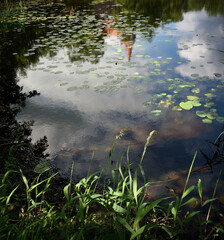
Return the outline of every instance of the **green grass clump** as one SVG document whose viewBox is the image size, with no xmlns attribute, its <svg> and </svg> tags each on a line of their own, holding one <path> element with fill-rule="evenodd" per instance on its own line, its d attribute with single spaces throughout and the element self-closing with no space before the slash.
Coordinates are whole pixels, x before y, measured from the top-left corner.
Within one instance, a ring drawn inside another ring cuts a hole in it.
<svg viewBox="0 0 224 240">
<path fill-rule="evenodd" d="M 215 194 L 219 179 L 217 181 L 213 195 L 211 199 L 203 201 L 203 196 L 202 183 L 199 178 L 198 184 L 188 187 L 188 183 L 196 157 L 196 153 L 191 164 L 182 195 L 173 197 L 164 197 L 151 201 L 146 197 L 145 190 L 156 182 L 146 182 L 143 168 L 140 163 L 138 167 L 133 173 L 129 159 L 129 148 L 127 151 L 127 163 L 125 168 L 122 168 L 120 159 L 118 159 L 115 169 L 111 170 L 110 178 L 107 171 L 102 170 L 88 175 L 75 184 L 72 183 L 72 178 L 74 163 L 72 167 L 70 181 L 61 192 L 58 189 L 57 201 L 52 197 L 53 187 L 52 181 L 56 178 L 57 173 L 47 176 L 48 168 L 42 164 L 42 172 L 40 167 L 35 168 L 40 172 L 34 179 L 27 179 L 22 170 L 18 171 L 8 171 L 1 176 L 0 189 L 0 239 L 91 239 L 190 239 L 222 239 L 224 232 L 223 222 L 214 222 L 210 219 L 210 215 L 212 208 L 212 204 L 215 200 Z M 13 184 L 13 178 L 19 175 L 22 181 L 20 185 Z M 195 210 L 187 207 L 191 204 L 200 201 L 199 208 Z M 154 131 L 148 137 L 141 160 L 142 161 L 149 143 L 148 143 Z M 143 184 L 137 183 L 140 176 L 143 180 Z M 196 189 L 199 197 L 195 198 L 195 193 L 191 196 Z M 194 225 L 194 235 L 191 235 L 192 229 Z M 208 210 L 205 216 L 203 209 Z M 110 157 L 112 157 L 112 151 Z"/>
</svg>

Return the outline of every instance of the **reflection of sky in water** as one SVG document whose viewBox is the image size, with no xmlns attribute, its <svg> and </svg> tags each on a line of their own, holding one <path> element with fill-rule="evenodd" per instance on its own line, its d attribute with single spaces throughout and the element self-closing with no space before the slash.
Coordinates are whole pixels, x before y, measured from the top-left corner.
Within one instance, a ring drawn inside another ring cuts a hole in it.
<svg viewBox="0 0 224 240">
<path fill-rule="evenodd" d="M 145 171 L 149 175 L 154 177 L 175 169 L 183 169 L 189 166 L 195 151 L 203 147 L 204 140 L 209 137 L 213 138 L 218 135 L 222 125 L 213 120 L 212 126 L 202 123 L 200 118 L 195 115 L 195 107 L 190 111 L 173 111 L 172 106 L 179 106 L 179 101 L 187 101 L 187 95 L 196 95 L 191 92 L 192 88 L 176 88 L 174 78 L 182 78 L 183 85 L 196 79 L 191 74 L 207 75 L 215 80 L 204 87 L 203 82 L 196 82 L 195 87 L 200 88 L 202 96 L 208 101 L 203 95 L 222 82 L 224 74 L 223 65 L 219 60 L 224 58 L 224 53 L 216 50 L 223 50 L 223 20 L 219 17 L 207 17 L 206 12 L 192 12 L 184 14 L 184 21 L 175 24 L 171 23 L 162 28 L 157 29 L 157 33 L 150 42 L 143 35 L 136 33 L 129 62 L 124 44 L 119 37 L 105 36 L 105 51 L 97 64 L 70 62 L 68 56 L 71 50 L 67 48 L 60 49 L 53 58 L 45 57 L 41 58 L 39 64 L 28 71 L 26 77 L 20 76 L 20 84 L 24 86 L 24 92 L 35 89 L 42 94 L 29 100 L 27 106 L 19 116 L 20 119 L 27 120 L 34 119 L 33 139 L 37 140 L 46 135 L 49 142 L 49 151 L 57 166 L 67 173 L 73 160 L 76 162 L 75 172 L 81 175 L 86 173 L 93 151 L 95 152 L 94 167 L 104 164 L 108 157 L 108 153 L 116 136 L 123 127 L 128 129 L 127 137 L 122 140 L 118 141 L 118 148 L 125 150 L 129 144 L 133 152 L 133 161 L 139 161 L 139 154 L 142 150 L 146 139 L 149 132 L 154 129 L 158 130 L 158 135 L 153 137 L 150 150 L 144 162 Z M 151 105 L 143 106 L 143 103 L 151 101 L 155 93 L 165 93 L 165 96 L 157 99 L 157 105 Z M 160 108 L 163 113 L 159 116 L 154 116 L 149 112 Z M 213 73 L 221 73 L 222 77 L 215 77 Z M 217 106 L 220 115 L 224 114 L 223 110 Z M 222 93 L 215 90 L 219 100 Z M 174 95 L 171 99 L 166 95 Z M 222 25 L 215 23 L 220 21 Z"/>
</svg>

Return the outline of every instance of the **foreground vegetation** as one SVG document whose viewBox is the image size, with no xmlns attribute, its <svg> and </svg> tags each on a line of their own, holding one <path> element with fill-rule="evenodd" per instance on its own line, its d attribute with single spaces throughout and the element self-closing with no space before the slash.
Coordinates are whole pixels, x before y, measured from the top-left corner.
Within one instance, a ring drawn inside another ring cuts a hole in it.
<svg viewBox="0 0 224 240">
<path fill-rule="evenodd" d="M 202 183 L 199 178 L 197 185 L 188 187 L 188 183 L 196 157 L 196 153 L 191 164 L 183 191 L 182 195 L 173 197 L 165 197 L 154 200 L 150 200 L 146 197 L 145 192 L 146 188 L 155 183 L 145 181 L 144 171 L 141 165 L 143 159 L 153 131 L 149 136 L 145 145 L 140 164 L 135 172 L 131 171 L 129 160 L 129 150 L 127 150 L 127 163 L 125 169 L 121 164 L 121 159 L 117 160 L 116 166 L 110 173 L 113 145 L 107 169 L 90 174 L 90 168 L 88 175 L 75 184 L 72 183 L 73 165 L 71 171 L 71 175 L 69 183 L 63 186 L 60 192 L 60 186 L 57 182 L 57 173 L 52 173 L 46 162 L 37 165 L 34 170 L 39 173 L 34 179 L 27 179 L 22 170 L 17 171 L 9 170 L 1 175 L 0 196 L 0 239 L 112 239 L 112 238 L 125 239 L 223 239 L 224 235 L 224 217 L 221 213 L 214 222 L 210 217 L 212 208 L 219 179 L 214 187 L 214 192 L 211 199 L 204 201 L 203 196 Z M 188 207 L 199 201 L 197 208 L 193 209 Z M 144 184 L 139 186 L 138 181 L 140 177 L 144 179 Z"/>
</svg>

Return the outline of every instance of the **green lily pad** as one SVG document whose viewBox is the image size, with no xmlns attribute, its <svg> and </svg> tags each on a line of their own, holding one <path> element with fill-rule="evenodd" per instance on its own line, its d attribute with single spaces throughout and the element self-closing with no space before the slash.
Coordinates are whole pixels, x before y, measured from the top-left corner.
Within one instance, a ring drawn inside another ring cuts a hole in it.
<svg viewBox="0 0 224 240">
<path fill-rule="evenodd" d="M 171 109 L 174 111 L 182 111 L 182 108 L 179 106 L 175 106 Z"/>
<path fill-rule="evenodd" d="M 198 107 L 202 105 L 198 100 L 194 100 L 193 102 L 192 100 L 192 104 L 194 107 Z"/>
<path fill-rule="evenodd" d="M 189 110 L 193 108 L 193 105 L 191 101 L 186 101 L 188 102 L 181 102 L 179 105 L 180 107 L 186 110 Z"/>
<path fill-rule="evenodd" d="M 213 120 L 217 118 L 218 114 L 214 112 L 210 112 L 208 113 L 207 114 L 207 118 Z"/>
<path fill-rule="evenodd" d="M 191 90 L 193 91 L 191 92 L 196 93 L 200 93 L 200 89 L 199 88 L 195 88 Z"/>
<path fill-rule="evenodd" d="M 33 171 L 36 173 L 43 173 L 45 171 L 49 170 L 50 168 L 48 165 L 50 161 L 48 160 L 46 161 L 44 161 L 36 165 Z"/>
<path fill-rule="evenodd" d="M 224 124 L 224 117 L 218 116 L 216 119 L 219 123 Z"/>
<path fill-rule="evenodd" d="M 202 118 L 202 122 L 208 124 L 212 124 L 212 120 L 207 118 L 203 119 Z"/>
<path fill-rule="evenodd" d="M 78 87 L 74 86 L 69 88 L 68 87 L 67 91 L 73 91 L 78 89 Z"/>
<path fill-rule="evenodd" d="M 89 89 L 89 85 L 85 84 L 79 87 L 81 88 L 79 89 L 84 90 Z"/>
<path fill-rule="evenodd" d="M 144 55 L 136 55 L 136 57 L 144 57 Z"/>
<path fill-rule="evenodd" d="M 162 111 L 160 110 L 152 110 L 150 113 L 156 116 L 157 116 L 161 115 Z"/>
<path fill-rule="evenodd" d="M 208 115 L 203 111 L 196 111 L 196 115 L 202 118 L 206 117 Z"/>
<path fill-rule="evenodd" d="M 61 83 L 60 86 L 64 86 L 68 84 L 69 83 L 63 82 L 65 83 Z"/>
<path fill-rule="evenodd" d="M 211 108 L 214 104 L 213 102 L 208 102 L 210 103 L 207 103 L 203 106 L 207 108 Z"/>
<path fill-rule="evenodd" d="M 187 96 L 187 99 L 191 101 L 197 100 L 200 99 L 196 96 Z"/>
<path fill-rule="evenodd" d="M 212 93 L 208 93 L 203 95 L 207 96 L 205 97 L 211 98 L 216 97 L 216 95 Z"/>
<path fill-rule="evenodd" d="M 195 77 L 193 78 L 198 77 L 199 77 L 199 74 L 191 74 L 191 77 Z"/>
<path fill-rule="evenodd" d="M 139 94 L 143 92 L 145 90 L 141 89 L 135 89 L 134 92 L 134 94 Z"/>
</svg>

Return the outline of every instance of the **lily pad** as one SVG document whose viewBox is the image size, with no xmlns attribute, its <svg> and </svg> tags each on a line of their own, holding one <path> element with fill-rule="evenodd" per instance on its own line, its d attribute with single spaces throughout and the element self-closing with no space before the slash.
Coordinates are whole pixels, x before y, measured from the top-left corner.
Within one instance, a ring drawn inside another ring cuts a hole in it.
<svg viewBox="0 0 224 240">
<path fill-rule="evenodd" d="M 198 77 L 199 77 L 199 74 L 191 74 L 191 77 L 195 77 L 193 78 Z"/>
<path fill-rule="evenodd" d="M 186 101 L 188 102 L 181 102 L 179 105 L 180 107 L 186 110 L 189 110 L 193 108 L 193 105 L 191 101 Z"/>
<path fill-rule="evenodd" d="M 219 78 L 220 77 L 223 75 L 219 73 L 214 73 L 215 77 Z"/>
<path fill-rule="evenodd" d="M 194 107 L 198 107 L 202 105 L 198 100 L 194 100 L 193 102 L 192 100 L 192 104 Z"/>
<path fill-rule="evenodd" d="M 65 83 L 61 83 L 60 86 L 64 86 L 68 84 L 69 83 L 63 82 Z"/>
<path fill-rule="evenodd" d="M 200 99 L 196 96 L 187 96 L 187 99 L 191 101 L 197 100 Z"/>
<path fill-rule="evenodd" d="M 224 117 L 219 116 L 219 117 L 216 118 L 216 119 L 219 123 L 224 124 Z"/>
<path fill-rule="evenodd" d="M 36 165 L 33 171 L 36 173 L 43 173 L 45 171 L 49 170 L 50 168 L 48 165 L 50 161 L 48 160 L 46 161 L 44 161 Z"/>
<path fill-rule="evenodd" d="M 208 124 L 212 124 L 212 120 L 207 118 L 203 119 L 202 118 L 202 122 Z"/>
<path fill-rule="evenodd" d="M 210 112 L 208 113 L 207 114 L 207 118 L 212 120 L 217 118 L 218 114 L 214 112 Z"/>
<path fill-rule="evenodd" d="M 174 111 L 182 111 L 182 108 L 179 106 L 175 106 L 171 109 Z"/>
<path fill-rule="evenodd" d="M 196 115 L 202 118 L 206 117 L 208 115 L 203 111 L 196 111 Z"/>
<path fill-rule="evenodd" d="M 207 108 L 211 108 L 214 104 L 213 102 L 208 102 L 210 103 L 207 103 L 203 106 Z"/>
<path fill-rule="evenodd" d="M 73 91 L 78 89 L 78 87 L 74 86 L 69 88 L 68 87 L 67 91 Z"/>
<path fill-rule="evenodd" d="M 152 110 L 150 113 L 156 116 L 157 116 L 161 115 L 162 111 L 160 110 Z"/>
<path fill-rule="evenodd" d="M 191 92 L 196 93 L 200 93 L 200 89 L 199 88 L 195 88 L 191 90 L 193 91 Z"/>
<path fill-rule="evenodd" d="M 79 87 L 81 88 L 79 89 L 84 90 L 89 89 L 89 85 L 85 84 Z"/>
</svg>

